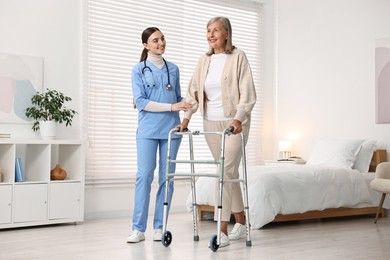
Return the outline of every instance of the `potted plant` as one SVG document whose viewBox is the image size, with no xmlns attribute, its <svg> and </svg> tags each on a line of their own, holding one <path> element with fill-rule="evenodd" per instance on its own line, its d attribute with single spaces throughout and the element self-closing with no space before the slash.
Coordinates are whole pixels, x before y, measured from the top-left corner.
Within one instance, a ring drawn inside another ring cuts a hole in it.
<svg viewBox="0 0 390 260">
<path fill-rule="evenodd" d="M 38 92 L 32 96 L 31 100 L 32 106 L 26 108 L 25 115 L 29 118 L 34 120 L 32 127 L 34 132 L 40 130 L 42 138 L 48 138 L 50 139 L 55 137 L 56 128 L 57 124 L 65 123 L 66 126 L 71 126 L 74 115 L 77 113 L 75 110 L 66 108 L 63 104 L 72 100 L 71 98 L 56 90 L 47 89 L 47 91 L 42 93 Z M 46 133 L 46 127 L 49 127 L 48 133 Z"/>
</svg>

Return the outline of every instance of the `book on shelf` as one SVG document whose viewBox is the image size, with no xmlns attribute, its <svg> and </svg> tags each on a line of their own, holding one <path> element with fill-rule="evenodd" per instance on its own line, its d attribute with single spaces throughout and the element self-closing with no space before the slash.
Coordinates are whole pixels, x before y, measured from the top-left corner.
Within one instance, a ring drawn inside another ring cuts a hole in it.
<svg viewBox="0 0 390 260">
<path fill-rule="evenodd" d="M 0 133 L 0 139 L 5 138 L 11 138 L 11 134 L 7 133 Z"/>
<path fill-rule="evenodd" d="M 26 181 L 25 176 L 24 170 L 23 167 L 22 159 L 20 158 L 16 158 L 15 165 L 15 181 L 18 182 L 22 182 Z"/>
</svg>

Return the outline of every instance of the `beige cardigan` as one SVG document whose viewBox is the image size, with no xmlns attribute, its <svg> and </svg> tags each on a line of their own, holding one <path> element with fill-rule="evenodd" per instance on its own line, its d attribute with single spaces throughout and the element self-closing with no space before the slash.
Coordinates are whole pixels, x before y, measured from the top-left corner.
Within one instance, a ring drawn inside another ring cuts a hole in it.
<svg viewBox="0 0 390 260">
<path fill-rule="evenodd" d="M 250 114 L 256 102 L 256 94 L 251 69 L 246 56 L 244 52 L 235 48 L 232 53 L 227 55 L 226 62 L 222 74 L 221 82 L 222 100 L 223 110 L 226 117 L 233 117 L 241 122 L 250 117 Z M 186 111 L 183 118 L 191 119 L 192 114 L 196 112 L 199 106 L 202 118 L 204 114 L 204 98 L 203 94 L 199 94 L 199 102 L 196 101 L 195 92 L 202 93 L 204 92 L 204 86 L 211 58 L 205 54 L 200 59 L 194 72 L 191 80 L 187 89 L 186 101 L 194 104 L 191 110 Z"/>
</svg>

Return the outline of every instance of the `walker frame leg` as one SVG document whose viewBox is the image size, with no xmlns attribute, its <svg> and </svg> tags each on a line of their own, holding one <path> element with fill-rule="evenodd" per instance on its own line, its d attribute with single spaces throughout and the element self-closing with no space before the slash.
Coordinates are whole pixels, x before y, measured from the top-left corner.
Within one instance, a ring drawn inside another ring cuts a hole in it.
<svg viewBox="0 0 390 260">
<path fill-rule="evenodd" d="M 205 175 L 195 173 L 194 164 L 196 163 L 215 164 L 219 165 L 219 170 L 218 175 L 208 174 L 207 177 L 218 177 L 218 188 L 217 223 L 217 233 L 211 237 L 209 246 L 213 253 L 217 251 L 221 244 L 222 209 L 223 193 L 223 187 L 225 182 L 224 177 L 225 151 L 225 140 L 228 135 L 232 134 L 233 128 L 229 127 L 222 132 L 204 132 L 196 131 L 192 132 L 178 133 L 183 135 L 185 134 L 189 136 L 190 160 L 171 160 L 171 139 L 173 133 L 178 132 L 177 128 L 171 130 L 168 139 L 167 163 L 166 170 L 165 190 L 163 220 L 163 230 L 162 243 L 166 248 L 172 243 L 172 236 L 171 232 L 167 230 L 167 223 L 169 207 L 168 203 L 169 190 L 170 182 L 173 182 L 176 176 L 188 177 L 191 183 L 191 187 L 193 211 L 193 219 L 194 241 L 199 241 L 198 228 L 198 206 L 196 200 L 196 177 Z M 201 160 L 195 161 L 193 150 L 193 135 L 200 135 L 204 134 L 216 134 L 221 136 L 220 156 L 219 160 L 209 161 L 205 161 Z M 243 133 L 241 136 L 243 177 L 244 178 L 232 181 L 242 183 L 242 186 L 244 198 L 244 211 L 246 218 L 246 245 L 251 246 L 252 245 L 250 233 L 249 208 L 248 197 L 246 163 L 245 142 Z M 170 173 L 171 163 L 190 163 L 191 169 L 191 173 L 180 174 Z M 229 182 L 233 180 L 225 180 Z"/>
<path fill-rule="evenodd" d="M 248 247 L 252 245 L 250 231 L 250 222 L 249 209 L 248 194 L 247 177 L 246 156 L 245 143 L 244 136 L 242 133 L 241 137 L 242 145 L 242 165 L 243 179 L 242 183 L 244 196 L 244 208 L 246 220 L 245 219 L 246 227 L 246 246 L 248 246 Z"/>
</svg>

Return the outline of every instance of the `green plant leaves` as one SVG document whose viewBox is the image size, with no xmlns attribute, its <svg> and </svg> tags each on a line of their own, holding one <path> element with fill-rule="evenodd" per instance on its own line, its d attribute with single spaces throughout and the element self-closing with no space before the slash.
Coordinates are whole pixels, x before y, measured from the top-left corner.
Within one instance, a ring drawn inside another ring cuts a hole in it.
<svg viewBox="0 0 390 260">
<path fill-rule="evenodd" d="M 35 120 L 32 127 L 33 131 L 39 130 L 39 121 L 49 121 L 53 120 L 59 123 L 64 123 L 68 126 L 71 126 L 74 115 L 78 113 L 75 110 L 66 108 L 64 105 L 66 102 L 70 102 L 72 99 L 61 92 L 54 90 L 47 89 L 47 91 L 43 93 L 38 93 L 31 98 L 32 106 L 28 107 L 25 112 L 26 116 L 31 119 Z"/>
</svg>

